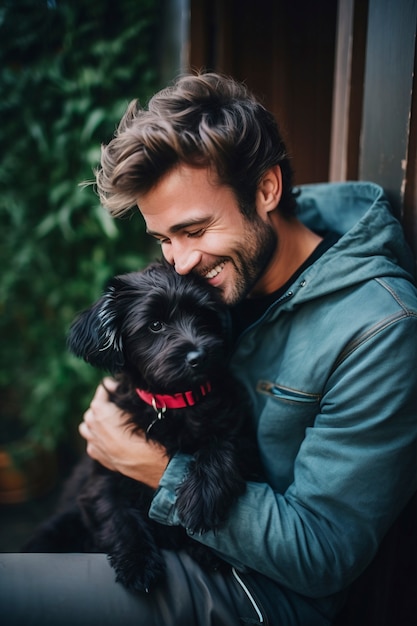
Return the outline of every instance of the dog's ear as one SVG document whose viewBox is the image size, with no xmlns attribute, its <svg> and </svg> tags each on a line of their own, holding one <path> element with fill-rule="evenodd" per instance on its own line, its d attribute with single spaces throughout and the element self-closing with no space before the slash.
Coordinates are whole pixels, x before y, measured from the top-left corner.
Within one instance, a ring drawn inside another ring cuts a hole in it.
<svg viewBox="0 0 417 626">
<path fill-rule="evenodd" d="M 111 283 L 102 297 L 89 309 L 80 314 L 70 327 L 67 343 L 69 350 L 74 354 L 92 365 L 109 371 L 114 374 L 120 371 L 124 364 L 123 344 L 121 333 L 121 325 L 122 321 L 118 312 L 115 283 Z"/>
</svg>

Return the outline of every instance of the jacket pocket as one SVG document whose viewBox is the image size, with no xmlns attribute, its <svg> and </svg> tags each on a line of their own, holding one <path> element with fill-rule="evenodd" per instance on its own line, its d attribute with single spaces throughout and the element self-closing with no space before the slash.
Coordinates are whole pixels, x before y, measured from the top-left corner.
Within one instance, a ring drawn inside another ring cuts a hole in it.
<svg viewBox="0 0 417 626">
<path fill-rule="evenodd" d="M 277 491 L 284 492 L 294 479 L 294 466 L 295 460 L 306 434 L 306 430 L 314 425 L 315 420 L 320 408 L 320 395 L 301 391 L 266 381 L 260 381 L 257 386 L 259 405 L 259 410 L 257 414 L 257 439 L 265 471 L 270 483 Z"/>
<path fill-rule="evenodd" d="M 279 400 L 297 403 L 299 402 L 312 404 L 318 404 L 320 400 L 320 394 L 314 394 L 297 390 L 282 386 L 276 384 L 268 381 L 259 381 L 257 387 L 257 391 L 268 396 Z"/>
</svg>

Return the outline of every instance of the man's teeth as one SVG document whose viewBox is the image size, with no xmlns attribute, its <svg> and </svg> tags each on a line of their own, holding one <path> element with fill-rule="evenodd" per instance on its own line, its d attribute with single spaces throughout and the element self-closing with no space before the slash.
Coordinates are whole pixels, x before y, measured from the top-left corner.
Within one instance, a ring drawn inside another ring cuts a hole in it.
<svg viewBox="0 0 417 626">
<path fill-rule="evenodd" d="M 210 279 L 216 277 L 223 269 L 225 265 L 225 263 L 221 263 L 209 271 L 204 277 Z"/>
</svg>

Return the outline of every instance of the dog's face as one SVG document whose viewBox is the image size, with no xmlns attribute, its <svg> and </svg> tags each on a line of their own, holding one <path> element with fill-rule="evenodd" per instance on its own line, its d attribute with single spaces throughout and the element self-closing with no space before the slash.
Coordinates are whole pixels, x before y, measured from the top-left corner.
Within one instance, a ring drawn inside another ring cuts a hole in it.
<svg viewBox="0 0 417 626">
<path fill-rule="evenodd" d="M 76 320 L 70 330 L 68 344 L 71 351 L 93 365 L 116 374 L 123 371 L 130 375 L 134 385 L 143 387 L 154 393 L 175 393 L 191 389 L 214 377 L 225 356 L 223 326 L 226 313 L 224 306 L 213 289 L 198 277 L 178 275 L 173 268 L 164 263 L 154 263 L 143 271 L 123 275 L 113 278 L 102 298 Z"/>
</svg>

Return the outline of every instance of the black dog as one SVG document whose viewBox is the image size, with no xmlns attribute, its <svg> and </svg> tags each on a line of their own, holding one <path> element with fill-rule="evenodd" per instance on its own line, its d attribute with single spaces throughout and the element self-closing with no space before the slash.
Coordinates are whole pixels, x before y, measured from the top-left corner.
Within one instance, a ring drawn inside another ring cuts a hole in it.
<svg viewBox="0 0 417 626">
<path fill-rule="evenodd" d="M 66 488 L 61 505 L 56 515 L 45 523 L 25 547 L 26 552 L 106 552 L 117 574 L 117 580 L 132 590 L 148 590 L 164 572 L 164 563 L 160 548 L 185 549 L 204 566 L 218 566 L 218 560 L 210 550 L 189 537 L 185 531 L 202 532 L 219 527 L 236 499 L 245 491 L 245 478 L 252 478 L 250 463 L 257 467 L 253 450 L 254 436 L 249 431 L 248 401 L 226 368 L 227 357 L 224 336 L 225 308 L 217 294 L 202 278 L 178 275 L 167 263 L 154 263 L 142 272 L 126 274 L 113 279 L 101 299 L 79 317 L 70 329 L 69 346 L 71 351 L 93 365 L 108 370 L 119 379 L 119 385 L 111 400 L 132 416 L 128 424 L 166 447 L 169 458 L 179 451 L 193 455 L 190 471 L 177 493 L 177 508 L 183 526 L 168 527 L 154 522 L 147 516 L 154 490 L 145 485 L 108 470 L 87 457 L 77 467 Z"/>
</svg>

